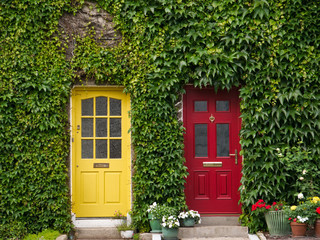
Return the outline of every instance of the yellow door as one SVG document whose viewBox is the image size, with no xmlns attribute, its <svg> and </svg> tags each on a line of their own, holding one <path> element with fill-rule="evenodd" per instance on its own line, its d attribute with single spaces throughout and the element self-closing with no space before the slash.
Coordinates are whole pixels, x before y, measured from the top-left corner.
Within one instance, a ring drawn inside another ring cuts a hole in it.
<svg viewBox="0 0 320 240">
<path fill-rule="evenodd" d="M 123 88 L 79 87 L 73 89 L 72 96 L 72 187 L 72 201 L 73 211 L 77 217 L 113 217 L 116 210 L 126 214 L 130 209 L 131 175 L 131 158 L 130 136 L 128 132 L 130 124 L 128 114 L 130 107 L 130 97 L 122 92 Z"/>
</svg>

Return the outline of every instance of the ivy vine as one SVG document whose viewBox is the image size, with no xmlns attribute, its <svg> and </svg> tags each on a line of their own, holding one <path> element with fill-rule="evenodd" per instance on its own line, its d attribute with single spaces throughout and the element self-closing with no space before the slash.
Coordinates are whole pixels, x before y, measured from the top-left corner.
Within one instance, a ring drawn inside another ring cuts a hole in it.
<svg viewBox="0 0 320 240">
<path fill-rule="evenodd" d="M 301 141 L 304 147 L 311 151 L 310 169 L 318 168 L 317 160 L 320 154 L 320 126 L 319 122 L 320 102 L 319 80 L 320 72 L 320 25 L 320 1 L 290 0 L 227 0 L 223 1 L 203 0 L 97 0 L 98 6 L 113 15 L 115 24 L 122 34 L 122 42 L 115 48 L 102 48 L 90 35 L 77 39 L 73 58 L 66 60 L 65 48 L 58 29 L 58 21 L 65 12 L 75 13 L 85 1 L 52 0 L 48 1 L 35 0 L 17 1 L 5 0 L 0 3 L 0 213 L 2 226 L 14 225 L 18 221 L 29 232 L 36 232 L 48 227 L 67 232 L 71 229 L 70 216 L 70 200 L 68 184 L 68 163 L 69 141 L 67 106 L 71 87 L 74 81 L 94 80 L 98 84 L 122 84 L 131 95 L 131 129 L 134 148 L 133 211 L 136 225 L 142 230 L 147 230 L 146 208 L 154 201 L 181 208 L 185 208 L 184 185 L 187 171 L 184 165 L 183 148 L 183 126 L 177 119 L 178 110 L 176 105 L 184 91 L 185 84 L 190 83 L 200 87 L 213 86 L 217 89 L 230 89 L 234 86 L 240 86 L 242 128 L 241 133 L 242 154 L 244 158 L 242 185 L 240 189 L 243 212 L 242 220 L 254 231 L 255 227 L 250 215 L 250 207 L 259 197 L 268 202 L 279 200 L 292 201 L 298 189 L 294 188 L 297 176 L 292 175 L 274 154 L 274 148 L 286 145 L 292 146 Z"/>
</svg>

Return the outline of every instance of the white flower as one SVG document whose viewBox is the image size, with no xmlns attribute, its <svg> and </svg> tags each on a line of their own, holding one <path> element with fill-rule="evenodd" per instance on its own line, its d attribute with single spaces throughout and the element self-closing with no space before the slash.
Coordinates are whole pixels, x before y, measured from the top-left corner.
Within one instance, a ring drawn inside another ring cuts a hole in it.
<svg viewBox="0 0 320 240">
<path fill-rule="evenodd" d="M 276 148 L 276 151 L 280 152 L 280 148 Z"/>
<path fill-rule="evenodd" d="M 280 153 L 279 152 L 278 157 L 283 157 L 282 153 Z"/>
<path fill-rule="evenodd" d="M 304 169 L 302 173 L 304 175 L 308 172 Z"/>
<path fill-rule="evenodd" d="M 303 199 L 304 197 L 303 193 L 299 193 L 298 195 L 298 199 Z"/>
<path fill-rule="evenodd" d="M 302 180 L 300 181 L 304 180 L 304 177 L 300 177 L 299 180 Z"/>
<path fill-rule="evenodd" d="M 299 222 L 300 221 L 302 223 L 303 223 L 309 220 L 308 217 L 302 218 L 301 216 L 297 216 Z"/>
</svg>

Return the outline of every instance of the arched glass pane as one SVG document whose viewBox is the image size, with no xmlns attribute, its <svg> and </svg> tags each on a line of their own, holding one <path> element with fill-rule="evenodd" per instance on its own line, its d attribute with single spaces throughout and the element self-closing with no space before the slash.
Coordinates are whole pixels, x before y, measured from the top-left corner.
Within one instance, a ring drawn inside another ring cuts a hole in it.
<svg viewBox="0 0 320 240">
<path fill-rule="evenodd" d="M 110 98 L 110 116 L 121 116 L 121 100 Z"/>
<path fill-rule="evenodd" d="M 93 98 L 89 98 L 91 99 L 85 99 L 81 100 L 81 106 L 82 112 L 82 116 L 93 116 Z"/>
<path fill-rule="evenodd" d="M 106 116 L 108 113 L 108 98 L 106 97 L 97 97 L 96 100 L 96 116 Z"/>
</svg>

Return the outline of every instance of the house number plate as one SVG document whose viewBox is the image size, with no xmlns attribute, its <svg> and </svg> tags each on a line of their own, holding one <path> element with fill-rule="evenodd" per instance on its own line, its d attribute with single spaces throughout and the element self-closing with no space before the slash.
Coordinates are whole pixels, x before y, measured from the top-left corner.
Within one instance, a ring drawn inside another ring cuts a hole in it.
<svg viewBox="0 0 320 240">
<path fill-rule="evenodd" d="M 109 163 L 94 163 L 94 168 L 109 168 Z"/>
</svg>

